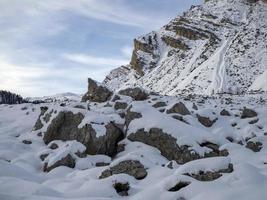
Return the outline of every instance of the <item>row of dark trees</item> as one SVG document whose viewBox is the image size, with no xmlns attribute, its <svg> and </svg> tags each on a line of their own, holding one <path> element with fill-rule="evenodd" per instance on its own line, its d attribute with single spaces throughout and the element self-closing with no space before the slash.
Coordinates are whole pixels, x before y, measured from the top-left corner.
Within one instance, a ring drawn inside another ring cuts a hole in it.
<svg viewBox="0 0 267 200">
<path fill-rule="evenodd" d="M 6 91 L 0 90 L 0 104 L 20 104 L 25 102 L 23 98 L 20 95 Z"/>
</svg>

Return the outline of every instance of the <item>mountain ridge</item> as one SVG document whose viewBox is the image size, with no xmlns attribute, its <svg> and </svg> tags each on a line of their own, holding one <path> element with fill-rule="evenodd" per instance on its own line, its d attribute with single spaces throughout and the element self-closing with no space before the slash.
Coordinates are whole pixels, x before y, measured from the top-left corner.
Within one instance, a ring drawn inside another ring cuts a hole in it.
<svg viewBox="0 0 267 200">
<path fill-rule="evenodd" d="M 158 31 L 153 31 L 134 40 L 134 48 L 130 64 L 112 70 L 103 82 L 112 89 L 115 90 L 125 87 L 137 86 L 166 95 L 176 95 L 181 93 L 192 94 L 192 93 L 209 95 L 215 93 L 231 93 L 236 94 L 254 91 L 266 90 L 263 83 L 266 72 L 267 54 L 266 45 L 267 33 L 267 25 L 265 20 L 267 11 L 266 1 L 228 0 L 219 1 L 215 0 L 210 0 L 199 6 L 193 6 L 182 15 L 174 19 Z"/>
</svg>

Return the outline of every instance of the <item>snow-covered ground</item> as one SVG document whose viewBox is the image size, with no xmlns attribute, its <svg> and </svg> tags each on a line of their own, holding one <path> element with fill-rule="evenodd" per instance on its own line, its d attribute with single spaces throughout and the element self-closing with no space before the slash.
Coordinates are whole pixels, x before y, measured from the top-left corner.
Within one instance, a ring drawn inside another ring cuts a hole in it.
<svg viewBox="0 0 267 200">
<path fill-rule="evenodd" d="M 116 119 L 116 112 L 113 107 L 104 107 L 104 104 L 90 104 L 91 112 L 78 108 L 73 108 L 79 104 L 85 107 L 86 103 L 70 102 L 65 107 L 61 107 L 59 102 L 40 104 L 0 105 L 0 200 L 7 200 L 51 199 L 58 200 L 65 199 L 86 200 L 123 199 L 154 200 L 158 199 L 167 200 L 183 199 L 190 200 L 216 199 L 225 200 L 234 199 L 261 200 L 266 198 L 267 190 L 267 98 L 265 94 L 260 95 L 230 96 L 207 98 L 199 96 L 192 100 L 187 101 L 182 97 L 153 96 L 147 100 L 138 102 L 132 101 L 127 97 L 121 96 L 121 100 L 132 105 L 131 111 L 142 113 L 142 118 L 135 119 L 129 124 L 127 136 L 141 127 L 147 130 L 154 127 L 160 128 L 177 139 L 177 143 L 190 145 L 196 151 L 203 154 L 207 149 L 198 145 L 204 141 L 209 141 L 220 145 L 220 149 L 228 149 L 229 155 L 225 157 L 214 157 L 198 159 L 180 165 L 172 160 L 172 168 L 168 167 L 170 161 L 162 155 L 158 149 L 140 142 L 133 142 L 125 138 L 120 143 L 125 144 L 125 149 L 114 157 L 103 155 L 88 155 L 83 158 L 76 156 L 75 152 L 84 150 L 86 146 L 76 141 L 52 141 L 59 146 L 55 149 L 51 149 L 51 144 L 45 145 L 37 131 L 31 131 L 40 113 L 40 106 L 46 106 L 54 110 L 70 110 L 75 113 L 82 112 L 86 115 L 80 127 L 89 122 L 100 125 L 94 129 L 101 131 L 100 138 L 106 130 L 101 129 L 100 124 L 107 121 L 111 118 L 117 121 L 124 119 Z M 138 180 L 127 174 L 115 174 L 107 178 L 98 179 L 103 171 L 125 160 L 139 160 L 147 170 L 147 175 L 143 180 Z M 167 104 L 164 108 L 169 109 L 174 103 L 182 101 L 190 111 L 190 115 L 183 116 L 184 123 L 172 118 L 173 114 L 162 113 L 161 108 L 153 108 L 153 104 L 162 100 Z M 60 166 L 48 172 L 43 172 L 44 163 L 39 156 L 46 153 L 50 155 L 44 159 L 51 165 L 68 154 L 74 155 L 76 164 L 74 168 Z M 223 173 L 218 179 L 211 181 L 201 181 L 187 175 L 209 172 L 214 172 L 227 168 L 229 164 L 233 164 L 233 171 L 229 173 Z M 128 196 L 121 197 L 114 188 L 114 183 L 129 183 Z M 251 108 L 257 112 L 257 116 L 253 118 L 240 119 L 240 113 L 244 106 Z M 204 126 L 197 121 L 196 114 L 218 120 L 209 128 Z M 244 146 L 249 141 L 258 141 L 262 143 L 262 148 L 257 153 Z M 220 116 L 221 109 L 225 109 L 230 112 L 230 116 Z M 171 189 L 179 182 L 186 183 L 186 187 Z M 109 166 L 95 166 L 101 162 L 109 164 Z M 199 110 L 192 109 L 194 102 Z M 112 106 L 115 102 L 109 102 Z M 231 103 L 228 102 L 231 96 Z"/>
</svg>

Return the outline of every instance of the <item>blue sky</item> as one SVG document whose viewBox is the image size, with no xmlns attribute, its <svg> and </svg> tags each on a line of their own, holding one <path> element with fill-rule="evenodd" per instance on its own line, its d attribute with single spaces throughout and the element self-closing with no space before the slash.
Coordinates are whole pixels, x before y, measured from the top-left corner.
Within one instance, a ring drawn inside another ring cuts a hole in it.
<svg viewBox="0 0 267 200">
<path fill-rule="evenodd" d="M 85 93 L 87 86 L 87 77 L 91 77 L 101 82 L 107 73 L 112 69 L 121 65 L 129 63 L 131 55 L 133 39 L 136 37 L 149 32 L 153 30 L 157 30 L 171 19 L 180 14 L 192 5 L 201 4 L 202 0 L 44 0 L 0 0 L 0 89 L 8 90 L 22 94 L 24 96 L 39 96 L 50 95 L 63 92 Z"/>
</svg>

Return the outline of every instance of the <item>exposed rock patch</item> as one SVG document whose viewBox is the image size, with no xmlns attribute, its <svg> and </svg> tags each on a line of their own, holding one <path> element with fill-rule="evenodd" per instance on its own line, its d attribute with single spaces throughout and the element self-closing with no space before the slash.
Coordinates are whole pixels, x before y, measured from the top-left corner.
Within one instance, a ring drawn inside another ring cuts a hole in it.
<svg viewBox="0 0 267 200">
<path fill-rule="evenodd" d="M 202 115 L 197 114 L 197 118 L 200 123 L 206 127 L 210 127 L 218 120 L 216 119 L 212 120 L 208 117 L 200 116 Z"/>
<path fill-rule="evenodd" d="M 249 109 L 245 107 L 242 112 L 241 117 L 243 119 L 248 118 L 252 118 L 257 116 L 257 114 L 254 110 L 250 109 Z"/>
<path fill-rule="evenodd" d="M 128 182 L 126 183 L 122 183 L 116 182 L 113 186 L 117 193 L 121 196 L 128 196 L 128 192 L 130 188 L 130 186 Z"/>
<path fill-rule="evenodd" d="M 45 163 L 44 165 L 44 169 L 43 167 L 44 172 L 48 172 L 57 167 L 62 166 L 66 166 L 72 168 L 76 167 L 75 166 L 75 160 L 69 153 L 67 156 L 56 162 L 50 166 L 48 166 L 48 163 Z"/>
<path fill-rule="evenodd" d="M 127 160 L 128 161 L 123 161 L 107 170 L 103 171 L 100 177 L 99 177 L 100 179 L 105 178 L 106 178 L 113 175 L 113 174 L 117 174 L 124 173 L 134 177 L 139 180 L 145 178 L 147 175 L 147 173 L 144 167 L 139 161 Z"/>
<path fill-rule="evenodd" d="M 136 88 L 129 88 L 122 90 L 119 91 L 119 94 L 127 96 L 129 96 L 134 100 L 138 101 L 142 101 L 147 99 L 149 95 L 145 91 L 138 87 L 134 87 Z"/>
<path fill-rule="evenodd" d="M 200 171 L 196 174 L 191 174 L 187 173 L 184 175 L 187 175 L 197 180 L 202 181 L 212 181 L 217 179 L 221 177 L 222 175 L 222 173 L 231 173 L 233 170 L 233 166 L 234 165 L 230 164 L 229 165 L 226 169 L 222 169 L 217 171 Z"/>
<path fill-rule="evenodd" d="M 171 108 L 166 111 L 167 114 L 176 113 L 178 113 L 182 115 L 190 115 L 190 112 L 182 102 L 180 102 L 175 104 L 171 107 Z"/>
</svg>

